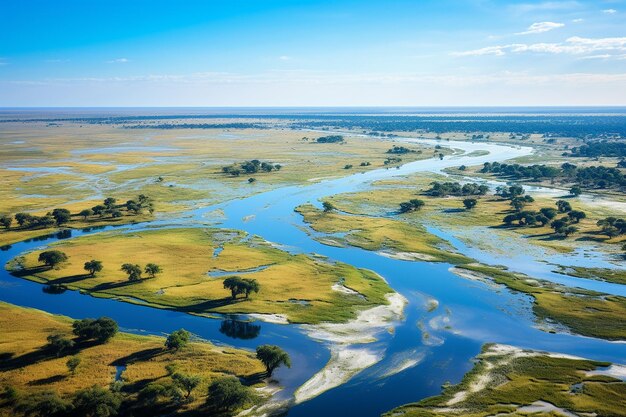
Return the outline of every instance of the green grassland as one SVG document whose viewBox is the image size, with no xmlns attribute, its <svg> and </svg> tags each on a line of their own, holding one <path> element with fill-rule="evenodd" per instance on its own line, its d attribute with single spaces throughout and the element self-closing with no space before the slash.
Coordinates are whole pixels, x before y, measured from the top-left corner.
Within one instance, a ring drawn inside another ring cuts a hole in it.
<svg viewBox="0 0 626 417">
<path fill-rule="evenodd" d="M 383 279 L 373 272 L 356 268 L 342 263 L 332 263 L 303 254 L 293 255 L 279 249 L 260 239 L 253 238 L 246 242 L 242 241 L 243 235 L 239 232 L 210 229 L 191 228 L 187 229 L 170 229 L 132 233 L 103 233 L 54 244 L 53 248 L 65 252 L 70 260 L 56 269 L 48 269 L 37 262 L 38 252 L 30 253 L 13 263 L 24 268 L 13 273 L 36 281 L 80 290 L 94 296 L 113 297 L 132 302 L 142 302 L 154 307 L 169 308 L 196 314 L 219 313 L 252 313 L 285 315 L 291 323 L 343 322 L 353 318 L 362 309 L 388 303 L 384 295 L 392 291 Z M 243 277 L 257 280 L 262 288 L 258 294 L 252 294 L 249 299 L 239 298 L 232 301 L 229 290 L 223 288 L 223 279 L 230 274 L 235 275 L 242 271 L 247 272 Z M 145 277 L 139 282 L 131 283 L 119 267 L 124 263 L 144 265 L 151 262 L 159 264 L 164 272 L 153 278 Z M 83 263 L 92 259 L 102 260 L 104 270 L 91 278 L 83 268 Z M 331 286 L 340 282 L 361 295 L 352 295 L 333 290 Z M 221 271 L 223 276 L 212 278 L 207 274 L 211 271 Z M 217 246 L 224 249 L 217 257 L 212 256 Z"/>
<path fill-rule="evenodd" d="M 329 234 L 334 233 L 346 233 L 342 238 L 331 238 L 339 243 L 344 242 L 350 245 L 373 251 L 389 251 L 392 256 L 413 256 L 422 260 L 456 263 L 470 262 L 471 260 L 461 255 L 453 253 L 444 240 L 429 233 L 422 227 L 387 218 L 343 214 L 335 212 L 325 212 L 310 205 L 302 205 L 295 210 L 303 216 L 305 222 L 315 231 Z"/>
<path fill-rule="evenodd" d="M 0 126 L 0 161 L 3 167 L 0 171 L 0 193 L 7 198 L 0 200 L 0 213 L 13 213 L 17 211 L 47 211 L 69 201 L 100 200 L 103 196 L 119 198 L 125 195 L 147 194 L 161 205 L 161 212 L 171 205 L 178 209 L 195 205 L 198 201 L 215 203 L 284 185 L 302 183 L 380 168 L 389 155 L 385 153 L 393 144 L 391 140 L 346 136 L 345 144 L 318 144 L 311 140 L 303 140 L 304 135 L 312 139 L 324 134 L 280 129 L 211 129 L 131 130 L 109 125 L 82 125 L 68 122 L 54 128 L 42 123 L 17 124 L 7 123 Z M 248 183 L 249 174 L 234 178 L 221 172 L 224 165 L 255 159 L 283 165 L 279 172 L 251 174 L 257 181 L 253 184 Z M 431 152 L 402 154 L 403 162 L 432 157 Z M 412 149 L 426 149 L 416 144 Z M 363 162 L 370 162 L 369 166 L 359 166 Z M 353 165 L 351 170 L 343 169 L 347 165 Z"/>
<path fill-rule="evenodd" d="M 64 398 L 79 390 L 96 385 L 107 387 L 113 383 L 117 365 L 126 365 L 122 376 L 123 384 L 121 390 L 132 398 L 136 398 L 137 392 L 149 383 L 170 383 L 171 378 L 165 368 L 166 365 L 174 365 L 178 371 L 201 377 L 201 384 L 196 388 L 193 402 L 184 405 L 178 412 L 200 409 L 206 400 L 207 385 L 214 379 L 222 376 L 231 375 L 263 385 L 258 376 L 264 372 L 264 366 L 257 360 L 252 352 L 224 347 L 218 347 L 206 342 L 192 342 L 178 352 L 167 351 L 164 347 L 165 338 L 153 336 L 142 336 L 125 333 L 119 333 L 106 344 L 79 344 L 67 355 L 77 355 L 81 361 L 75 373 L 69 374 L 66 364 L 69 356 L 50 355 L 45 349 L 47 335 L 59 334 L 72 339 L 72 319 L 56 316 L 36 310 L 0 303 L 0 327 L 2 331 L 2 339 L 0 343 L 0 388 L 11 387 L 17 391 L 18 396 L 34 394 L 41 391 L 54 391 Z M 0 415 L 5 416 L 15 415 L 7 399 L 0 397 Z"/>
<path fill-rule="evenodd" d="M 543 281 L 534 280 L 527 276 L 511 273 L 498 268 L 471 263 L 471 259 L 440 248 L 446 242 L 429 233 L 422 227 L 405 221 L 386 218 L 330 212 L 326 213 L 307 204 L 296 209 L 303 215 L 305 221 L 316 231 L 324 233 L 346 233 L 344 238 L 331 237 L 334 242 L 347 244 L 374 251 L 389 250 L 395 255 L 413 254 L 403 259 L 416 260 L 441 261 L 455 264 L 460 270 L 471 271 L 514 290 L 530 295 L 534 298 L 533 311 L 539 320 L 550 319 L 567 326 L 571 331 L 583 335 L 613 340 L 626 340 L 626 298 L 562 287 Z M 420 216 L 419 212 L 408 216 Z M 326 244 L 330 243 L 323 239 L 319 239 Z"/>
<path fill-rule="evenodd" d="M 479 417 L 501 415 L 530 416 L 530 415 L 559 416 L 564 412 L 587 415 L 618 416 L 626 415 L 623 405 L 623 400 L 626 395 L 626 383 L 613 377 L 593 374 L 596 369 L 610 365 L 607 363 L 561 356 L 538 352 L 507 348 L 501 350 L 496 346 L 486 345 L 478 358 L 478 362 L 459 384 L 445 387 L 441 395 L 428 398 L 416 403 L 399 407 L 384 414 L 385 417 L 435 417 L 458 416 Z M 525 410 L 524 407 L 540 401 L 548 402 L 561 410 Z"/>
<path fill-rule="evenodd" d="M 611 216 L 620 217 L 623 213 L 609 204 L 601 204 L 575 198 L 565 198 L 575 210 L 585 211 L 587 217 L 575 225 L 580 230 L 567 238 L 556 238 L 550 226 L 517 227 L 503 225 L 502 218 L 514 212 L 508 201 L 492 195 L 471 196 L 479 201 L 473 210 L 466 210 L 463 205 L 464 196 L 433 197 L 424 194 L 433 181 L 450 181 L 450 178 L 431 174 L 419 174 L 404 178 L 380 181 L 369 191 L 336 195 L 326 199 L 340 210 L 351 214 L 385 216 L 397 211 L 401 202 L 416 198 L 423 200 L 425 204 L 420 211 L 397 215 L 397 219 L 414 225 L 433 224 L 457 231 L 470 231 L 475 228 L 489 229 L 489 233 L 496 234 L 502 239 L 511 236 L 524 238 L 524 242 L 560 252 L 570 252 L 586 245 L 591 249 L 591 245 L 597 245 L 608 253 L 616 253 L 626 240 L 626 236 L 607 237 L 596 224 L 598 220 Z M 543 207 L 556 208 L 556 201 L 562 198 L 529 193 L 535 201 L 525 206 L 524 210 L 538 210 Z M 472 244 L 482 247 L 489 243 L 480 238 L 471 241 Z M 463 234 L 463 238 L 471 240 L 472 233 Z M 494 251 L 498 248 L 488 248 Z"/>
</svg>

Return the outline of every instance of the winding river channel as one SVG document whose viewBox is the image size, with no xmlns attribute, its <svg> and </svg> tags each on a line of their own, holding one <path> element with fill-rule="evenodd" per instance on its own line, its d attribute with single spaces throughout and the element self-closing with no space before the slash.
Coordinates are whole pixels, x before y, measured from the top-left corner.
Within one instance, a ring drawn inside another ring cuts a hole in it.
<svg viewBox="0 0 626 417">
<path fill-rule="evenodd" d="M 42 285 L 14 277 L 3 269 L 0 273 L 0 300 L 75 318 L 107 316 L 117 321 L 123 330 L 141 334 L 165 334 L 182 327 L 214 343 L 250 349 L 264 343 L 278 344 L 290 353 L 293 369 L 279 369 L 274 376 L 285 389 L 277 395 L 277 399 L 291 401 L 296 390 L 326 366 L 332 355 L 350 350 L 371 359 L 368 366 L 338 386 L 306 401 L 292 402 L 289 416 L 343 416 L 348 415 L 377 416 L 393 407 L 439 393 L 445 382 L 457 383 L 472 366 L 471 358 L 477 354 L 484 343 L 492 342 L 563 353 L 594 359 L 622 363 L 626 357 L 626 343 L 617 343 L 559 332 L 551 333 L 538 329 L 531 311 L 531 298 L 490 283 L 465 279 L 449 271 L 450 264 L 398 260 L 357 248 L 327 246 L 318 242 L 293 208 L 305 203 L 319 204 L 321 198 L 335 194 L 365 190 L 375 181 L 422 171 L 440 172 L 443 168 L 504 160 L 531 154 L 532 148 L 493 144 L 420 140 L 429 145 L 439 144 L 463 151 L 440 160 L 435 158 L 408 163 L 397 169 L 382 169 L 302 186 L 289 186 L 185 213 L 176 218 L 162 218 L 146 223 L 116 227 L 122 232 L 169 227 L 221 227 L 243 230 L 252 235 L 258 235 L 290 252 L 313 253 L 377 272 L 407 301 L 401 318 L 373 330 L 376 342 L 344 344 L 338 351 L 338 342 L 320 336 L 309 326 L 278 324 L 256 321 L 238 321 L 238 317 L 207 318 L 115 300 L 87 296 L 73 290 L 53 295 L 43 291 Z M 444 237 L 460 252 L 486 263 L 506 264 L 513 270 L 560 283 L 615 294 L 626 295 L 624 286 L 570 277 L 552 272 L 540 253 L 498 257 L 462 243 L 452 232 L 431 228 L 430 231 Z M 96 230 L 77 231 L 14 244 L 0 252 L 2 265 L 23 253 L 59 240 L 114 229 L 107 227 Z M 579 258 L 563 255 L 549 261 L 571 266 Z M 584 258 L 594 265 L 611 266 L 604 259 Z M 416 139 L 397 139 L 408 142 Z"/>
</svg>

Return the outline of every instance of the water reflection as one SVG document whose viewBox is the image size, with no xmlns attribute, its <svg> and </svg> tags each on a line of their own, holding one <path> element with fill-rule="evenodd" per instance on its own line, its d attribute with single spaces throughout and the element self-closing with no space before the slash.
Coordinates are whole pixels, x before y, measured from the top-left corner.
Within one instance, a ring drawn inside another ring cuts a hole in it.
<svg viewBox="0 0 626 417">
<path fill-rule="evenodd" d="M 259 336 L 261 328 L 261 326 L 254 324 L 250 322 L 240 321 L 233 319 L 227 319 L 223 321 L 222 320 L 219 330 L 222 334 L 235 339 L 253 339 Z"/>
<path fill-rule="evenodd" d="M 57 239 L 67 239 L 72 237 L 72 231 L 68 229 L 64 229 L 66 230 L 62 230 L 57 233 L 56 234 Z"/>
<path fill-rule="evenodd" d="M 63 294 L 66 290 L 66 288 L 60 285 L 54 284 L 50 284 L 52 285 L 47 285 L 42 287 L 42 291 L 47 294 Z"/>
</svg>

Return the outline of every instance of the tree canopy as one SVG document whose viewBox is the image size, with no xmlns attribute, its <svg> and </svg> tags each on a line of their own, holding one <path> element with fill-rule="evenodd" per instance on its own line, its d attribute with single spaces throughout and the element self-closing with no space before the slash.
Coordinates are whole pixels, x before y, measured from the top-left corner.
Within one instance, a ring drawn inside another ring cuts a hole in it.
<svg viewBox="0 0 626 417">
<path fill-rule="evenodd" d="M 267 372 L 268 377 L 272 377 L 271 376 L 274 370 L 283 364 L 289 368 L 291 367 L 291 361 L 289 355 L 279 347 L 275 345 L 262 345 L 256 348 L 256 357 L 265 365 Z"/>
</svg>

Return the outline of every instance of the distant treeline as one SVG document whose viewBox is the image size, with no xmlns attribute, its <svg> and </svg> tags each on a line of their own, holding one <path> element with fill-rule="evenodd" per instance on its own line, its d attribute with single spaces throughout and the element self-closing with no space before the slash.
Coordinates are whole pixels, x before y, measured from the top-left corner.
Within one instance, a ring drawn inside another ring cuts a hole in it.
<svg viewBox="0 0 626 417">
<path fill-rule="evenodd" d="M 590 142 L 577 148 L 575 147 L 571 148 L 571 152 L 569 154 L 565 154 L 566 156 L 581 157 L 598 157 L 602 156 L 609 157 L 626 157 L 626 142 L 608 141 L 598 141 L 594 142 Z"/>
<path fill-rule="evenodd" d="M 182 124 L 174 123 L 163 123 L 159 124 L 142 124 L 124 125 L 123 127 L 127 129 L 265 129 L 269 127 L 266 125 L 255 123 L 226 123 L 216 124 L 204 123 L 192 124 L 186 123 Z"/>
<path fill-rule="evenodd" d="M 378 135 L 382 132 L 405 131 L 422 131 L 440 133 L 455 131 L 475 134 L 479 132 L 509 132 L 522 135 L 534 134 L 543 134 L 551 136 L 609 138 L 626 138 L 626 117 L 622 115 L 577 114 L 516 114 L 474 115 L 454 114 L 444 115 L 423 113 L 414 115 L 309 114 L 225 114 L 106 116 L 100 117 L 5 119 L 0 122 L 70 122 L 94 124 L 128 124 L 134 128 L 151 128 L 136 122 L 147 121 L 171 120 L 232 119 L 252 119 L 264 121 L 257 123 L 207 124 L 200 123 L 180 124 L 163 123 L 152 125 L 152 128 L 185 128 L 185 126 L 195 126 L 206 129 L 232 126 L 236 128 L 240 125 L 251 125 L 255 128 L 274 126 L 278 121 L 282 126 L 300 129 L 350 129 L 365 130 Z"/>
<path fill-rule="evenodd" d="M 517 164 L 493 163 L 486 162 L 480 172 L 485 173 L 491 173 L 497 176 L 513 179 L 532 179 L 536 181 L 557 179 L 569 182 L 574 182 L 586 187 L 608 188 L 614 186 L 626 186 L 626 179 L 619 169 L 602 166 L 579 167 L 570 163 L 565 163 L 558 167 L 542 165 L 534 165 L 526 166 Z"/>
</svg>

